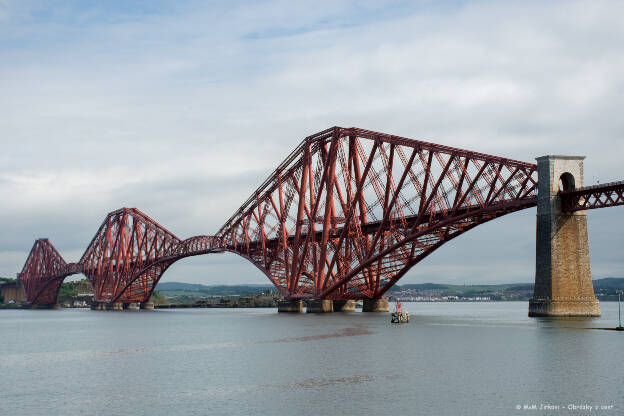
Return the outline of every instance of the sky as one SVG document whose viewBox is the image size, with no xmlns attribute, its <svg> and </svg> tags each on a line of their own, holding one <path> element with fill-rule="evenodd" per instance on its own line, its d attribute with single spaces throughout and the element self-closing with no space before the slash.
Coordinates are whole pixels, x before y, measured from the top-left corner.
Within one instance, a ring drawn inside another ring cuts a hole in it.
<svg viewBox="0 0 624 416">
<path fill-rule="evenodd" d="M 214 233 L 304 137 L 332 126 L 358 127 L 526 161 L 545 154 L 585 155 L 585 185 L 621 180 L 624 127 L 624 24 L 624 2 L 618 1 L 310 1 L 50 1 L 0 0 L 0 276 L 12 277 L 21 270 L 35 238 L 48 237 L 67 262 L 77 262 L 108 212 L 124 206 L 139 208 L 181 238 Z M 528 209 L 480 226 L 450 242 L 410 270 L 400 283 L 497 283 L 533 281 L 535 265 L 535 209 Z M 180 260 L 167 271 L 162 280 L 210 284 L 269 283 L 264 274 L 234 254 L 215 254 Z M 624 207 L 587 212 L 593 278 L 624 276 L 622 219 Z"/>
</svg>

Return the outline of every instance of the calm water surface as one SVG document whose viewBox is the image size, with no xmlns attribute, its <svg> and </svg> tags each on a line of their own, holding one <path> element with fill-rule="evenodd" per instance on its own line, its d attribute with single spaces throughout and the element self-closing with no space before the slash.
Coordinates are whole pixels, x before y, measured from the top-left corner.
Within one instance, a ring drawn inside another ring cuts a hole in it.
<svg viewBox="0 0 624 416">
<path fill-rule="evenodd" d="M 616 326 L 617 303 L 601 303 L 603 318 L 592 320 L 528 319 L 526 302 L 501 303 L 406 303 L 412 322 L 401 325 L 391 325 L 389 315 L 356 312 L 321 315 L 299 315 L 277 314 L 275 309 L 190 309 L 143 311 L 95 311 L 75 309 L 52 311 L 0 310 L 0 414 L 5 415 L 279 415 L 437 415 L 624 414 L 624 333 L 584 328 Z M 568 405 L 612 406 L 601 410 L 569 410 Z M 560 410 L 538 410 L 542 405 L 563 406 Z M 536 404 L 537 410 L 515 409 Z"/>
</svg>

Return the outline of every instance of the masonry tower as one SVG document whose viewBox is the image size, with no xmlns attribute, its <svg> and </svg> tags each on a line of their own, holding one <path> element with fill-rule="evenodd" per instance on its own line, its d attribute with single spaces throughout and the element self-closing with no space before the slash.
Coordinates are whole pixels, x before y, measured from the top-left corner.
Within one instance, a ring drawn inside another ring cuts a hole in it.
<svg viewBox="0 0 624 416">
<path fill-rule="evenodd" d="M 538 196 L 536 238 L 536 262 L 534 295 L 529 304 L 529 316 L 582 316 L 591 317 L 600 316 L 599 302 L 595 298 L 591 276 L 588 241 L 586 211 L 579 211 L 568 213 L 561 211 L 561 200 L 557 193 L 561 190 L 571 190 L 583 186 L 583 156 L 569 156 L 550 155 L 537 158 L 538 170 Z"/>
</svg>

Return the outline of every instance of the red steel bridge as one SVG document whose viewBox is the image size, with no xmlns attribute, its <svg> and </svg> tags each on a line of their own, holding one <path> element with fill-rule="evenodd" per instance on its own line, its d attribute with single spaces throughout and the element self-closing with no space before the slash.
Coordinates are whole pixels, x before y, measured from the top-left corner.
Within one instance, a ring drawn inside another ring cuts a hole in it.
<svg viewBox="0 0 624 416">
<path fill-rule="evenodd" d="M 355 128 L 334 127 L 305 138 L 295 149 L 225 223 L 215 235 L 196 236 L 183 240 L 136 208 L 124 208 L 108 213 L 78 263 L 67 263 L 48 239 L 37 239 L 19 276 L 31 304 L 55 304 L 62 281 L 69 275 L 82 273 L 88 278 L 98 302 L 147 302 L 166 269 L 181 258 L 217 252 L 231 252 L 244 257 L 264 273 L 286 299 L 327 299 L 340 300 L 380 298 L 412 267 L 448 241 L 481 224 L 512 212 L 537 206 L 537 165 L 471 151 Z M 569 212 L 624 204 L 624 181 L 560 192 L 563 210 Z"/>
</svg>

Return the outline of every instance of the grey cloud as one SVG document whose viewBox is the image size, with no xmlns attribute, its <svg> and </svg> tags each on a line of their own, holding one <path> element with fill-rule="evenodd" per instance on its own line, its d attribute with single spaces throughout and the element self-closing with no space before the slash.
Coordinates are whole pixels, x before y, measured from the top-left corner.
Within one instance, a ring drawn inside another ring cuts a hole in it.
<svg viewBox="0 0 624 416">
<path fill-rule="evenodd" d="M 372 1 L 356 14 L 352 2 L 327 2 L 306 8 L 291 2 L 268 1 L 258 5 L 242 2 L 213 9 L 190 1 L 158 13 L 113 19 L 108 11 L 99 9 L 89 21 L 80 10 L 66 10 L 48 21 L 34 21 L 21 3 L 9 3 L 0 34 L 6 41 L 0 45 L 0 137 L 4 151 L 0 156 L 0 190 L 7 198 L 0 209 L 0 275 L 10 275 L 20 268 L 35 237 L 48 236 L 62 253 L 81 253 L 107 212 L 122 206 L 136 206 L 181 237 L 214 232 L 304 136 L 334 125 L 356 126 L 527 161 L 547 153 L 585 154 L 585 183 L 621 179 L 624 90 L 624 60 L 621 53 L 624 30 L 620 22 L 624 6 L 617 1 L 541 2 L 511 2 L 469 1 L 440 8 L 437 2 L 402 3 L 398 9 Z M 443 247 L 408 274 L 405 279 L 478 282 L 531 280 L 534 267 L 534 212 L 526 211 L 483 225 Z M 595 275 L 615 273 L 623 265 L 614 248 L 624 243 L 611 224 L 617 220 L 618 208 L 590 213 L 590 239 Z M 208 273 L 223 263 L 215 279 L 231 266 L 227 279 L 252 283 L 259 278 L 241 260 L 225 255 L 215 258 L 185 260 L 167 272 L 177 279 L 198 282 L 201 267 Z"/>
</svg>

